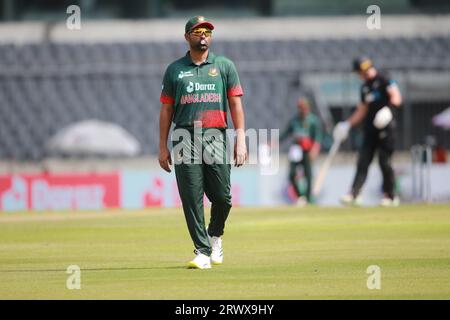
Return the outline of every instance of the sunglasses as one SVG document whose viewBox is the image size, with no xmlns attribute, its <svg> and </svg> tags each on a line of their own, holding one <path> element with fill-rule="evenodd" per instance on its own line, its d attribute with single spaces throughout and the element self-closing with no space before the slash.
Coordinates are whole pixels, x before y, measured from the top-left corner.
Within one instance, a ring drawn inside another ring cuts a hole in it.
<svg viewBox="0 0 450 320">
<path fill-rule="evenodd" d="M 197 28 L 190 32 L 192 35 L 196 36 L 200 36 L 204 34 L 207 38 L 208 37 L 212 35 L 212 31 L 210 29 L 206 28 Z"/>
</svg>

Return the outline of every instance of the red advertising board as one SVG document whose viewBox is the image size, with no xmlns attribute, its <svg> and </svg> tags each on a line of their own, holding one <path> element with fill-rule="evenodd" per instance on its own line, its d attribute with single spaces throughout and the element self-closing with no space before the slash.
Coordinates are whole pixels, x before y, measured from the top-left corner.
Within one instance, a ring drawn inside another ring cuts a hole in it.
<svg viewBox="0 0 450 320">
<path fill-rule="evenodd" d="M 8 211 L 27 210 L 50 210 L 85 209 L 87 210 L 109 208 L 117 208 L 120 204 L 120 198 L 119 173 L 114 173 L 102 174 L 54 174 L 22 175 L 0 176 L 0 210 Z"/>
</svg>

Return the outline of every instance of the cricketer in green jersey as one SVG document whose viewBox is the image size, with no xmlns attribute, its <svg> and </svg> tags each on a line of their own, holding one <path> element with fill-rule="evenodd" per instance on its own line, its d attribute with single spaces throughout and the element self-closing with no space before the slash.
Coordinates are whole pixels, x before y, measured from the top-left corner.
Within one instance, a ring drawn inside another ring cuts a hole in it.
<svg viewBox="0 0 450 320">
<path fill-rule="evenodd" d="M 322 135 L 322 131 L 319 119 L 310 110 L 309 101 L 305 98 L 299 98 L 297 105 L 299 113 L 290 121 L 287 127 L 280 137 L 280 141 L 284 140 L 289 137 L 293 139 L 290 147 L 288 157 L 290 162 L 289 171 L 289 180 L 297 196 L 297 204 L 300 206 L 313 201 L 311 194 L 312 184 L 312 161 L 317 158 L 320 150 Z M 297 176 L 297 171 L 299 167 L 303 167 L 303 173 L 306 180 L 306 193 L 299 188 Z"/>
<path fill-rule="evenodd" d="M 225 130 L 227 126 L 227 113 L 229 108 L 236 133 L 236 142 L 234 150 L 234 162 L 236 167 L 243 165 L 247 157 L 245 137 L 244 112 L 241 100 L 243 93 L 234 63 L 226 57 L 213 54 L 209 49 L 211 42 L 214 25 L 202 16 L 197 16 L 187 20 L 184 37 L 190 47 L 186 55 L 169 65 L 164 75 L 161 95 L 159 159 L 160 167 L 171 173 L 172 160 L 167 143 L 171 122 L 175 124 L 174 132 L 182 130 L 192 133 L 199 128 L 204 135 L 210 130 L 219 131 L 221 135 L 213 145 L 214 151 L 225 157 L 227 146 L 225 142 Z M 188 267 L 202 269 L 211 268 L 211 264 L 221 264 L 223 260 L 222 239 L 226 221 L 231 208 L 230 164 L 225 162 L 216 163 L 175 161 L 174 166 L 178 188 L 188 229 L 195 248 L 196 257 L 188 263 Z M 211 202 L 211 219 L 206 230 L 203 203 L 204 193 Z M 179 142 L 191 146 L 196 138 L 173 141 L 174 152 Z M 189 156 L 203 151 L 208 144 L 203 141 L 200 150 L 196 149 Z M 180 153 L 173 156 L 182 158 L 187 155 Z"/>
</svg>

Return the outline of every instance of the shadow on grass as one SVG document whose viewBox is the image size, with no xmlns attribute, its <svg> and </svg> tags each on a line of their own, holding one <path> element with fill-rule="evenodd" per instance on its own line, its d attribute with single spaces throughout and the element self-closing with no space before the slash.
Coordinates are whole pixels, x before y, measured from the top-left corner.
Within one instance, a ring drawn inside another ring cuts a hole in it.
<svg viewBox="0 0 450 320">
<path fill-rule="evenodd" d="M 81 271 L 120 271 L 141 270 L 156 270 L 185 269 L 189 269 L 185 266 L 167 266 L 165 267 L 123 267 L 101 268 L 80 268 Z M 67 272 L 63 269 L 16 269 L 18 270 L 10 269 L 6 269 L 4 270 L 0 270 L 0 273 L 19 273 L 50 272 Z"/>
</svg>

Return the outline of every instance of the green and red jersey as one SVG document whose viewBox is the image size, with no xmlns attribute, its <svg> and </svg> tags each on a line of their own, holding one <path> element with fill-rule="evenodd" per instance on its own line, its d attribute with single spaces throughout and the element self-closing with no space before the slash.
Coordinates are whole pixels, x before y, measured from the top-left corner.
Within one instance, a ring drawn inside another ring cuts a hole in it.
<svg viewBox="0 0 450 320">
<path fill-rule="evenodd" d="M 227 123 L 228 97 L 235 96 L 242 96 L 243 92 L 235 66 L 233 62 L 224 56 L 215 55 L 210 51 L 207 60 L 199 66 L 193 63 L 188 52 L 185 56 L 170 64 L 165 72 L 160 100 L 164 104 L 172 104 L 174 107 L 174 113 L 173 122 L 179 127 L 191 127 L 200 125 L 206 128 L 227 128 Z"/>
<path fill-rule="evenodd" d="M 321 126 L 320 121 L 316 115 L 309 113 L 306 117 L 302 118 L 299 114 L 292 118 L 287 127 L 280 137 L 280 141 L 282 141 L 289 137 L 292 137 L 292 143 L 297 144 L 306 152 L 310 151 L 314 144 L 315 143 L 321 143 L 322 137 L 322 130 Z"/>
</svg>

